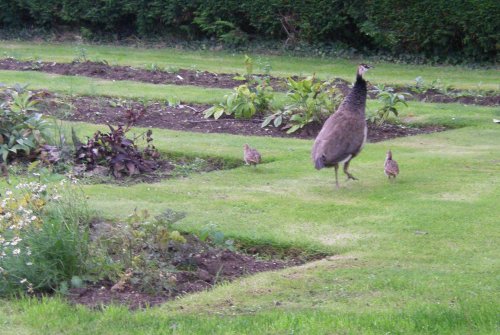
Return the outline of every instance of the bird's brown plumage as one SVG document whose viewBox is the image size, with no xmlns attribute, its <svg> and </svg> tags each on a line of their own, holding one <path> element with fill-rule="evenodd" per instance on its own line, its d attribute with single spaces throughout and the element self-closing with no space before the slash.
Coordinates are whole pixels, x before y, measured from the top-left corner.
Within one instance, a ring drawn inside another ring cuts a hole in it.
<svg viewBox="0 0 500 335">
<path fill-rule="evenodd" d="M 399 173 L 399 168 L 398 163 L 394 160 L 392 158 L 392 152 L 389 150 L 387 153 L 385 162 L 384 167 L 384 171 L 390 180 L 391 176 L 394 180 Z"/>
<path fill-rule="evenodd" d="M 366 140 L 367 134 L 367 129 L 365 113 L 367 90 L 367 83 L 361 76 L 371 67 L 362 63 L 358 68 L 356 80 L 353 88 L 343 101 L 336 112 L 327 119 L 316 139 L 312 149 L 312 158 L 316 169 L 321 169 L 327 167 L 334 167 L 336 175 L 336 184 L 338 188 L 338 179 L 337 174 L 338 168 L 338 164 L 344 163 L 344 173 L 351 179 L 357 179 L 348 172 L 348 167 L 351 160 L 359 154 Z"/>
<path fill-rule="evenodd" d="M 245 164 L 250 165 L 254 165 L 260 164 L 261 160 L 261 156 L 259 152 L 255 149 L 251 148 L 248 144 L 244 144 L 244 158 Z"/>
</svg>

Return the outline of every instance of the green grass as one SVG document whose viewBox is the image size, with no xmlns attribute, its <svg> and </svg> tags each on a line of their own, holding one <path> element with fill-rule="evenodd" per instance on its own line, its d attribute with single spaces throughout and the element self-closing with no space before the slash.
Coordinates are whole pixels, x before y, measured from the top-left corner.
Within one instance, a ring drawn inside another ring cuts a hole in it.
<svg viewBox="0 0 500 335">
<path fill-rule="evenodd" d="M 106 334 L 176 333 L 181 334 L 205 334 L 209 329 L 213 334 L 296 333 L 302 334 L 343 333 L 456 333 L 493 334 L 497 329 L 499 302 L 497 247 L 499 234 L 497 201 L 500 197 L 500 161 L 495 158 L 500 146 L 497 126 L 489 122 L 479 126 L 367 145 L 360 157 L 353 161 L 351 172 L 360 178 L 360 182 L 342 182 L 341 190 L 334 190 L 332 170 L 315 171 L 308 158 L 312 141 L 219 135 L 206 135 L 160 130 L 154 130 L 159 150 L 218 156 L 232 160 L 241 156 L 241 145 L 247 141 L 260 149 L 265 162 L 256 169 L 245 167 L 145 185 L 135 185 L 127 188 L 105 185 L 84 186 L 91 205 L 111 217 L 122 217 L 131 213 L 123 208 L 146 208 L 156 213 L 167 207 L 189 213 L 177 226 L 186 231 L 197 231 L 208 223 L 214 223 L 229 236 L 258 243 L 300 247 L 330 252 L 339 256 L 295 268 L 260 274 L 222 285 L 211 291 L 188 296 L 148 311 L 131 314 L 124 309 L 110 308 L 102 312 L 71 308 L 56 300 L 8 302 L 0 311 L 0 318 L 12 333 L 30 333 L 42 328 L 51 333 Z M 390 147 L 403 171 L 396 183 L 390 184 L 382 173 L 383 154 Z M 96 126 L 80 124 L 78 128 L 80 134 L 92 131 Z M 481 118 L 487 120 L 495 111 L 490 107 Z M 457 109 L 457 115 L 468 113 Z"/>
<path fill-rule="evenodd" d="M 10 85 L 17 83 L 29 84 L 29 89 L 47 89 L 51 91 L 60 92 L 68 94 L 87 95 L 94 96 L 98 95 L 115 96 L 137 99 L 144 99 L 165 100 L 169 97 L 176 97 L 184 102 L 210 104 L 220 101 L 222 97 L 231 91 L 227 89 L 207 88 L 192 86 L 166 85 L 159 85 L 128 81 L 119 81 L 103 80 L 87 77 L 67 76 L 36 72 L 0 71 L 0 82 Z"/>
<path fill-rule="evenodd" d="M 67 334 L 71 333 L 84 334 L 345 334 L 413 334 L 494 334 L 495 324 L 486 320 L 494 320 L 495 316 L 492 312 L 491 306 L 485 305 L 461 303 L 442 306 L 437 305 L 426 308 L 412 306 L 408 310 L 391 312 L 377 311 L 371 314 L 352 312 L 336 313 L 320 308 L 311 309 L 307 311 L 287 310 L 280 308 L 270 311 L 260 312 L 257 317 L 254 313 L 237 313 L 237 306 L 232 316 L 203 315 L 179 315 L 147 311 L 130 314 L 124 308 L 110 307 L 101 312 L 92 312 L 83 308 L 72 309 L 56 300 L 45 300 L 40 303 L 25 301 L 9 308 L 0 307 L 0 322 L 2 316 L 9 316 L 9 321 L 2 324 L 2 334 L 11 335 L 50 333 L 50 334 Z M 20 327 L 19 323 L 28 323 L 30 328 Z M 477 324 L 472 320 L 482 320 Z"/>
<path fill-rule="evenodd" d="M 39 44 L 35 43 L 3 41 L 0 46 L 0 55 L 24 59 L 70 62 L 79 54 L 77 47 L 86 49 L 87 59 L 94 60 L 106 60 L 111 64 L 130 65 L 140 67 L 144 67 L 150 64 L 166 67 L 170 66 L 229 73 L 244 72 L 243 55 L 231 53 L 203 51 L 191 51 L 171 49 L 150 49 L 110 46 L 81 45 L 73 44 Z M 376 69 L 370 72 L 367 78 L 374 83 L 397 84 L 414 84 L 415 77 L 422 76 L 428 85 L 434 80 L 440 79 L 444 83 L 462 89 L 499 90 L 500 75 L 497 68 L 489 69 L 469 69 L 464 67 L 438 66 L 426 66 L 395 64 L 383 62 L 374 62 Z M 269 63 L 272 67 L 272 74 L 277 76 L 308 75 L 315 73 L 322 79 L 337 77 L 350 81 L 354 80 L 355 67 L 361 60 L 306 58 L 288 57 L 290 56 L 252 55 L 254 59 L 254 67 L 256 72 L 260 72 L 259 57 L 262 63 Z"/>
<path fill-rule="evenodd" d="M 215 289 L 183 297 L 146 311 L 132 312 L 114 305 L 101 311 L 69 306 L 55 297 L 41 300 L 13 299 L 0 301 L 0 334 L 375 334 L 495 334 L 499 332 L 500 292 L 500 270 L 498 255 L 500 236 L 498 200 L 500 196 L 500 127 L 490 120 L 500 116 L 499 108 L 410 102 L 409 107 L 402 110 L 403 117 L 420 124 L 445 124 L 456 129 L 439 133 L 397 139 L 367 145 L 351 165 L 351 172 L 361 180 L 354 182 L 341 180 L 341 189 L 335 190 L 332 170 L 315 171 L 309 158 L 312 141 L 304 140 L 193 133 L 154 129 L 155 145 L 163 152 L 175 155 L 213 155 L 229 161 L 242 158 L 242 144 L 248 143 L 261 151 L 264 162 L 255 169 L 243 166 L 233 169 L 126 187 L 107 185 L 85 185 L 91 206 L 110 218 L 125 217 L 136 207 L 158 213 L 167 208 L 187 212 L 187 217 L 175 225 L 181 230 L 195 232 L 212 222 L 227 236 L 253 243 L 300 247 L 311 250 L 327 252 L 335 256 L 301 266 L 273 272 L 262 273 L 219 285 Z M 389 183 L 383 172 L 384 153 L 391 148 L 402 172 L 395 183 Z M 98 126 L 76 122 L 77 133 L 81 136 L 91 134 Z M 134 88 L 136 96 L 147 95 L 151 88 L 142 84 Z M 115 90 L 116 95 L 127 94 L 126 85 Z M 8 187 L 0 179 L 0 191 Z M 376 102 L 369 102 L 369 109 L 376 108 Z M 75 84 L 75 94 L 83 88 Z M 11 178 L 14 184 L 22 179 Z"/>
</svg>

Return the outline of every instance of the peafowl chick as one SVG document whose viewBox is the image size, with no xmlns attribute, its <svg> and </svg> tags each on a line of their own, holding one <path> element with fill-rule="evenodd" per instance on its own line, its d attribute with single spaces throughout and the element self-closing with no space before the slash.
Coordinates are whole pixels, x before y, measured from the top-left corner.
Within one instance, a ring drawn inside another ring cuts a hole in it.
<svg viewBox="0 0 500 335">
<path fill-rule="evenodd" d="M 397 178 L 396 177 L 399 173 L 399 168 L 398 163 L 394 160 L 392 158 L 392 153 L 390 149 L 387 153 L 385 162 L 384 167 L 384 171 L 387 176 L 389 180 L 393 179 Z"/>
<path fill-rule="evenodd" d="M 261 156 L 259 152 L 255 149 L 251 148 L 248 144 L 244 144 L 244 160 L 246 165 L 253 165 L 254 167 L 261 162 Z"/>
</svg>

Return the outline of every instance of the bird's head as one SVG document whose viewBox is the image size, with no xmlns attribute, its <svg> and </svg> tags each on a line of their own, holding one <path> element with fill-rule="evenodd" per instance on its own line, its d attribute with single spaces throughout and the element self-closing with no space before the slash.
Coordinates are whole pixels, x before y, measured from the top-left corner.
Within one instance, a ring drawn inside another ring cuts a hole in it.
<svg viewBox="0 0 500 335">
<path fill-rule="evenodd" d="M 359 76 L 364 76 L 362 75 L 368 71 L 368 70 L 373 68 L 373 66 L 365 64 L 359 64 L 357 74 Z"/>
<path fill-rule="evenodd" d="M 392 154 L 391 150 L 388 150 L 387 153 L 386 158 L 387 156 L 387 159 L 391 160 L 392 158 Z"/>
<path fill-rule="evenodd" d="M 244 144 L 243 147 L 246 151 L 247 150 L 249 149 L 249 145 L 248 144 Z"/>
</svg>

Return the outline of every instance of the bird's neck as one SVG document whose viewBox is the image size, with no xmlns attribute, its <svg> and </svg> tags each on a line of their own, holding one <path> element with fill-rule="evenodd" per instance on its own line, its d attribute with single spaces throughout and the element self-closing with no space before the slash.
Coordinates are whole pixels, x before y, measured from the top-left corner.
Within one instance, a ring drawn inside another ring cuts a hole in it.
<svg viewBox="0 0 500 335">
<path fill-rule="evenodd" d="M 366 81 L 359 72 L 358 74 L 357 72 L 356 80 L 355 84 L 359 84 L 358 83 L 362 85 L 366 86 Z"/>
<path fill-rule="evenodd" d="M 364 107 L 366 102 L 367 88 L 367 83 L 359 74 L 355 83 L 352 90 L 351 91 L 347 98 L 347 100 L 349 100 L 351 104 L 362 107 L 361 110 L 364 114 Z"/>
</svg>

